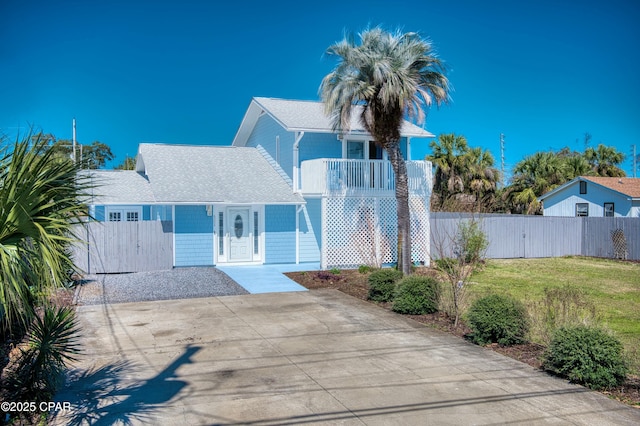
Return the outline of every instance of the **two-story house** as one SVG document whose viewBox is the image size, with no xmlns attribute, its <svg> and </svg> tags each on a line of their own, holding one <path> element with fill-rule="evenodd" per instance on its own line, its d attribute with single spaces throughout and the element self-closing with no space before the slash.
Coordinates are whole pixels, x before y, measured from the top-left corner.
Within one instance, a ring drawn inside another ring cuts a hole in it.
<svg viewBox="0 0 640 426">
<path fill-rule="evenodd" d="M 93 217 L 102 222 L 161 220 L 170 225 L 173 236 L 173 266 L 319 262 L 323 268 L 394 263 L 396 248 L 396 207 L 393 171 L 385 153 L 371 140 L 371 136 L 355 121 L 347 134 L 334 131 L 319 102 L 253 98 L 230 147 L 156 144 L 140 144 L 134 171 L 95 171 L 92 176 L 100 186 L 90 204 Z M 432 134 L 408 122 L 403 123 L 401 145 L 409 174 L 413 262 L 425 264 L 429 263 L 429 204 L 432 184 L 430 162 L 411 160 L 411 144 L 424 143 Z"/>
</svg>

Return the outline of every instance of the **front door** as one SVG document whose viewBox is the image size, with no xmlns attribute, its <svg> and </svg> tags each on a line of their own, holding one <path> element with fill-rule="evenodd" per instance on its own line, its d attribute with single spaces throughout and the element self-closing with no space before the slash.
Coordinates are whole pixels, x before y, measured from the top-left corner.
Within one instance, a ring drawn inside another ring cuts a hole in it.
<svg viewBox="0 0 640 426">
<path fill-rule="evenodd" d="M 252 241 L 250 237 L 251 228 L 249 219 L 250 217 L 250 208 L 229 208 L 227 216 L 228 217 L 227 224 L 228 228 L 227 233 L 229 236 L 229 261 L 252 261 Z"/>
</svg>

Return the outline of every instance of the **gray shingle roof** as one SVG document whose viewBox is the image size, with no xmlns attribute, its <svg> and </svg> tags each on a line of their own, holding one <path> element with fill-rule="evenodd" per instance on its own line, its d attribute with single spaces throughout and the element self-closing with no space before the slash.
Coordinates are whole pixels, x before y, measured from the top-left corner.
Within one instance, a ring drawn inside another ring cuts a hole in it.
<svg viewBox="0 0 640 426">
<path fill-rule="evenodd" d="M 88 174 L 90 183 L 95 186 L 91 191 L 93 197 L 92 204 L 143 204 L 154 203 L 155 199 L 149 182 L 143 175 L 134 171 L 116 170 L 93 170 L 84 172 Z"/>
<path fill-rule="evenodd" d="M 238 146 L 244 145 L 259 116 L 263 111 L 272 116 L 286 131 L 305 131 L 323 133 L 333 133 L 331 119 L 325 115 L 323 103 L 314 101 L 287 100 L 274 98 L 254 97 L 234 139 L 233 145 Z M 432 138 L 433 134 L 405 120 L 401 130 L 401 136 Z M 350 133 L 367 133 L 358 120 L 358 113 L 354 112 L 351 123 Z"/>
<path fill-rule="evenodd" d="M 293 193 L 292 189 L 256 148 L 240 147 L 175 145 L 162 144 L 140 144 L 138 162 L 141 158 L 157 203 L 193 203 L 197 202 L 210 203 L 220 202 L 229 203 L 256 203 L 263 204 L 296 203 L 304 202 L 302 197 Z"/>
</svg>

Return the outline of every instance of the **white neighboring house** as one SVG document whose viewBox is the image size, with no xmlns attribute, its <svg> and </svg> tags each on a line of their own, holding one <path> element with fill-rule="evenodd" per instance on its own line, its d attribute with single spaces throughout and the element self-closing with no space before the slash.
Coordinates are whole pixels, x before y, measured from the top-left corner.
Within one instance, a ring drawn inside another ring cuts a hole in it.
<svg viewBox="0 0 640 426">
<path fill-rule="evenodd" d="M 543 216 L 562 216 L 617 217 L 633 217 L 640 218 L 640 178 L 614 177 L 598 177 L 580 176 L 539 197 L 538 200 L 543 202 Z"/>
</svg>

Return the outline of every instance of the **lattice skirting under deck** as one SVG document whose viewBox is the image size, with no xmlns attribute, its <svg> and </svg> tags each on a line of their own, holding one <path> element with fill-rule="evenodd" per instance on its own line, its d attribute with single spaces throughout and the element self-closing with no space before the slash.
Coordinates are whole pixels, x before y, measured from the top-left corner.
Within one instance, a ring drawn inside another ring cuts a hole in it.
<svg viewBox="0 0 640 426">
<path fill-rule="evenodd" d="M 360 265 L 380 266 L 397 262 L 397 231 L 396 200 L 392 197 L 328 197 L 322 199 L 322 223 L 321 264 L 322 268 L 345 267 L 356 267 Z M 420 264 L 429 265 L 429 199 L 421 197 L 410 197 L 412 252 L 412 262 Z"/>
</svg>

